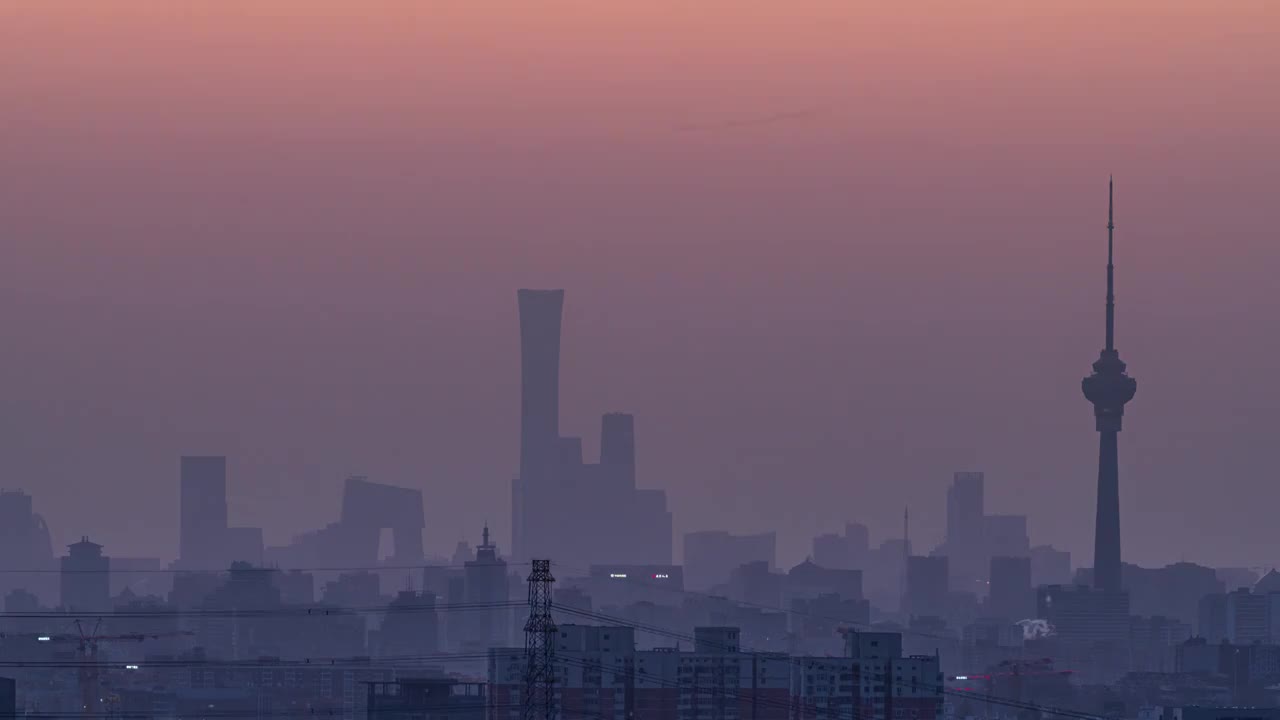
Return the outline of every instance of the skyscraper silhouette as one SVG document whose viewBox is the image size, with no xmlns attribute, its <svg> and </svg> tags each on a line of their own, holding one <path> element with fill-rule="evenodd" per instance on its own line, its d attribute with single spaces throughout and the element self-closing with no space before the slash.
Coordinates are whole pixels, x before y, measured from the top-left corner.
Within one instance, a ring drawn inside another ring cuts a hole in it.
<svg viewBox="0 0 1280 720">
<path fill-rule="evenodd" d="M 512 481 L 513 554 L 518 561 L 552 557 L 559 563 L 585 568 L 600 563 L 665 565 L 671 562 L 671 517 L 663 490 L 637 488 L 635 418 L 627 413 L 607 413 L 601 420 L 600 460 L 596 464 L 584 460 L 581 437 L 561 437 L 559 420 L 560 346 L 564 290 L 518 290 L 521 339 L 521 389 L 520 476 Z"/>
<path fill-rule="evenodd" d="M 522 289 L 517 291 L 519 312 L 521 351 L 521 409 L 519 478 L 512 484 L 512 550 L 516 557 L 527 557 L 529 552 L 526 521 L 527 514 L 525 493 L 535 484 L 548 481 L 554 473 L 559 457 L 559 384 L 561 328 L 564 291 Z"/>
<path fill-rule="evenodd" d="M 226 496 L 226 458 L 222 456 L 183 456 L 180 460 L 180 533 L 179 562 L 184 568 L 205 570 L 220 569 L 225 559 L 224 547 L 228 526 L 228 512 Z"/>
<path fill-rule="evenodd" d="M 564 290 L 538 290 L 520 289 L 518 293 L 521 341 L 521 436 L 520 477 L 530 480 L 541 479 L 556 465 L 559 438 L 559 395 L 561 328 Z"/>
<path fill-rule="evenodd" d="M 1093 404 L 1097 430 L 1100 435 L 1100 443 L 1095 536 L 1094 584 L 1098 589 L 1117 592 L 1121 590 L 1121 548 L 1118 473 L 1118 433 L 1121 429 L 1124 405 L 1135 396 L 1137 382 L 1126 374 L 1126 367 L 1114 346 L 1114 284 L 1113 243 L 1114 219 L 1113 182 L 1109 181 L 1108 247 L 1105 346 L 1093 367 L 1093 373 L 1082 380 L 1082 389 L 1086 399 Z"/>
</svg>

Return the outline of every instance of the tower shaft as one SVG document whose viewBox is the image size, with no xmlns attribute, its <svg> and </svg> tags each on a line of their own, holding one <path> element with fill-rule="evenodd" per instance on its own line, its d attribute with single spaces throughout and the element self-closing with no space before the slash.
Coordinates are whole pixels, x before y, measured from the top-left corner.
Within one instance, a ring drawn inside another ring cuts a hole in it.
<svg viewBox="0 0 1280 720">
<path fill-rule="evenodd" d="M 1094 556 L 1094 585 L 1099 589 L 1118 592 L 1122 589 L 1118 461 L 1118 431 L 1101 431 L 1100 440 Z"/>
</svg>

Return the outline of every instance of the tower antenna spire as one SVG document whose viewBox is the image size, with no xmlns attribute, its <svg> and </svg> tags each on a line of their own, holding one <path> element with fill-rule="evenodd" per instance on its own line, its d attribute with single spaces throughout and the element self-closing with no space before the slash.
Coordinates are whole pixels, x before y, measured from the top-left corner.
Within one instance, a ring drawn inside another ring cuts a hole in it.
<svg viewBox="0 0 1280 720">
<path fill-rule="evenodd" d="M 1114 185 L 1113 176 L 1110 176 L 1109 183 L 1108 221 L 1107 227 L 1108 235 L 1107 280 L 1106 311 L 1106 337 L 1105 350 L 1114 351 L 1114 271 L 1113 258 L 1114 204 Z"/>
<path fill-rule="evenodd" d="M 1132 400 L 1136 391 L 1136 381 L 1126 373 L 1126 365 L 1120 358 L 1114 346 L 1114 266 L 1113 262 L 1114 206 L 1114 181 L 1109 177 L 1108 190 L 1108 241 L 1106 319 L 1106 345 L 1093 365 L 1093 373 L 1082 380 L 1082 392 L 1094 408 L 1095 426 L 1100 436 L 1098 481 L 1094 554 L 1094 584 L 1099 589 L 1117 592 L 1123 590 L 1122 575 L 1118 462 L 1118 435 L 1121 429 L 1125 404 Z"/>
</svg>

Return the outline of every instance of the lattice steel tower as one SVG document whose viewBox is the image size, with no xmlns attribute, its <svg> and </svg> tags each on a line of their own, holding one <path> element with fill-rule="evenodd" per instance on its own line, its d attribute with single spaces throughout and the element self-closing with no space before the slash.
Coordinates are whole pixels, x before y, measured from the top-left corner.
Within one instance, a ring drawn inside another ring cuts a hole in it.
<svg viewBox="0 0 1280 720">
<path fill-rule="evenodd" d="M 555 649 L 557 628 L 551 613 L 553 577 L 550 570 L 551 561 L 534 559 L 528 581 L 529 616 L 525 626 L 526 671 L 524 679 L 523 720 L 557 720 L 554 691 L 555 679 Z"/>
</svg>

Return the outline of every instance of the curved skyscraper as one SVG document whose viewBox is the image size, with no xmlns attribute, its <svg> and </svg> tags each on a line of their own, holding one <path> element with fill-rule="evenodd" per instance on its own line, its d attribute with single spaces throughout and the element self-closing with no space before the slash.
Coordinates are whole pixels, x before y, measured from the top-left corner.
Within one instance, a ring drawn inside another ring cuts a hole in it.
<svg viewBox="0 0 1280 720">
<path fill-rule="evenodd" d="M 547 481 L 553 476 L 558 457 L 559 433 L 559 371 L 562 315 L 564 291 L 521 289 L 517 291 L 519 315 L 521 348 L 521 411 L 519 477 L 512 485 L 512 552 L 518 558 L 527 558 L 530 551 L 525 535 L 527 528 L 526 492 L 532 487 Z"/>
<path fill-rule="evenodd" d="M 538 290 L 520 289 L 518 295 L 521 342 L 521 431 L 520 476 L 527 480 L 541 479 L 555 466 L 559 436 L 559 390 L 561 327 L 564 290 Z"/>
<path fill-rule="evenodd" d="M 547 557 L 577 572 L 597 563 L 668 564 L 671 556 L 671 518 L 663 491 L 636 488 L 635 421 L 628 413 L 607 413 L 601 420 L 600 462 L 584 463 L 581 437 L 561 437 L 559 417 L 560 349 L 564 290 L 518 290 L 521 343 L 521 413 L 519 477 L 512 482 L 512 551 L 518 561 Z"/>
<path fill-rule="evenodd" d="M 1137 382 L 1126 373 L 1126 366 L 1114 346 L 1113 184 L 1109 183 L 1107 288 L 1105 346 L 1093 367 L 1093 373 L 1082 380 L 1082 389 L 1087 400 L 1093 404 L 1097 430 L 1100 435 L 1100 444 L 1095 534 L 1094 585 L 1101 590 L 1116 592 L 1121 591 L 1121 550 L 1118 469 L 1118 434 L 1121 429 L 1124 405 L 1135 396 Z"/>
</svg>

